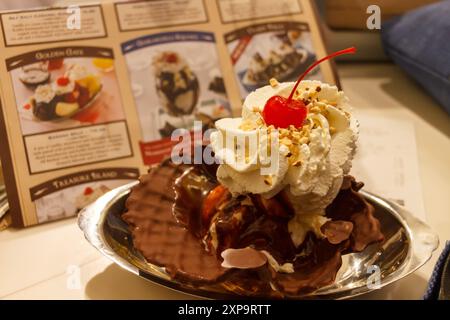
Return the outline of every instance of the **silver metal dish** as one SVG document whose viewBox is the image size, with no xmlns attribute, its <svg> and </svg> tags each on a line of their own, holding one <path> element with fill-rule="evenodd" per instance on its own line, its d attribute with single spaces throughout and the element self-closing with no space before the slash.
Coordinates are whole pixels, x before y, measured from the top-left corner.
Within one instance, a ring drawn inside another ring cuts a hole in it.
<svg viewBox="0 0 450 320">
<path fill-rule="evenodd" d="M 413 216 L 402 207 L 392 202 L 363 191 L 364 196 L 375 208 L 375 216 L 380 220 L 382 232 L 385 236 L 385 242 L 371 245 L 362 252 L 344 255 L 342 266 L 337 274 L 335 283 L 307 295 L 298 296 L 293 298 L 345 299 L 357 296 L 385 286 L 410 274 L 419 268 L 431 257 L 432 253 L 438 246 L 438 237 L 428 226 Z M 125 269 L 143 278 L 180 291 L 193 295 L 206 298 L 244 298 L 228 292 L 220 285 L 197 287 L 188 285 L 172 280 L 162 267 L 148 263 L 140 253 L 133 247 L 131 234 L 126 223 L 121 218 L 125 201 L 132 187 L 138 183 L 137 181 L 108 192 L 91 205 L 81 211 L 79 215 L 78 223 L 88 241 L 104 255 Z"/>
</svg>

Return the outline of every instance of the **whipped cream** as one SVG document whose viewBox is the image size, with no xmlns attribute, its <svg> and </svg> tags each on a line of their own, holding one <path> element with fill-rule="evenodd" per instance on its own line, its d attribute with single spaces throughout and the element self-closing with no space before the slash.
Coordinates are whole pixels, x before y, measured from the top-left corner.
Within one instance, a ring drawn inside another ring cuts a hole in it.
<svg viewBox="0 0 450 320">
<path fill-rule="evenodd" d="M 211 135 L 211 145 L 217 157 L 221 162 L 217 172 L 217 179 L 234 195 L 250 193 L 259 194 L 268 199 L 283 190 L 287 194 L 296 213 L 288 225 L 294 245 L 298 245 L 302 243 L 307 232 L 312 231 L 319 237 L 324 237 L 319 228 L 328 220 L 324 216 L 325 209 L 337 195 L 343 180 L 343 176 L 349 172 L 356 147 L 358 132 L 358 122 L 350 115 L 351 109 L 346 96 L 334 86 L 315 81 L 302 81 L 293 97 L 304 101 L 309 111 L 303 128 L 276 129 L 265 124 L 261 114 L 267 100 L 274 95 L 288 97 L 295 83 L 279 83 L 271 80 L 271 85 L 260 88 L 249 94 L 244 103 L 241 118 L 227 118 L 216 121 L 217 131 Z M 272 145 L 268 156 L 267 151 L 266 145 Z"/>
<path fill-rule="evenodd" d="M 84 79 L 90 75 L 90 73 L 88 69 L 85 66 L 77 64 L 74 64 L 70 66 L 68 71 L 66 72 L 65 76 L 70 79 L 71 82 L 80 80 Z"/>
<path fill-rule="evenodd" d="M 53 89 L 57 95 L 60 95 L 68 93 L 73 92 L 75 88 L 75 83 L 74 81 L 69 79 L 69 81 L 66 85 L 62 85 L 58 84 L 58 82 L 53 83 Z"/>
<path fill-rule="evenodd" d="M 36 88 L 34 95 L 34 97 L 37 103 L 50 103 L 50 101 L 52 101 L 56 94 L 52 87 L 53 86 L 46 84 L 48 85 L 41 85 Z"/>
<path fill-rule="evenodd" d="M 170 51 L 166 51 L 158 54 L 154 57 L 152 63 L 156 73 L 164 72 L 177 73 L 184 69 L 184 68 L 188 67 L 188 62 L 177 53 Z"/>
</svg>

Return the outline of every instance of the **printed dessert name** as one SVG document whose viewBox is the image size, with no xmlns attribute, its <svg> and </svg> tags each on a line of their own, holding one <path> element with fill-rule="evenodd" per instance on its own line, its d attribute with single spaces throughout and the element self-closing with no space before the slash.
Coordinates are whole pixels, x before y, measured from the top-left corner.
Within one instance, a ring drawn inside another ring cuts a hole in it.
<svg viewBox="0 0 450 320">
<path fill-rule="evenodd" d="M 37 61 L 53 59 L 58 58 L 69 57 L 73 57 L 84 56 L 85 54 L 84 50 L 80 48 L 64 48 L 66 49 L 62 49 L 51 51 L 42 51 L 36 52 L 35 57 Z"/>
<path fill-rule="evenodd" d="M 75 57 L 96 57 L 113 59 L 114 57 L 113 51 L 109 48 L 102 47 L 80 46 L 72 46 L 68 47 L 57 47 L 55 48 L 38 50 L 25 53 L 6 59 L 7 70 L 9 71 L 36 63 L 37 62 L 44 62 L 66 58 Z"/>
<path fill-rule="evenodd" d="M 74 176 L 59 180 L 52 181 L 52 185 L 57 189 L 65 188 L 71 186 L 93 181 L 109 179 L 113 179 L 118 177 L 118 173 L 115 171 L 107 171 L 103 172 L 90 172 L 89 174 L 85 174 Z"/>
<path fill-rule="evenodd" d="M 135 168 L 109 168 L 105 169 L 99 169 L 91 171 L 85 171 L 58 177 L 35 186 L 30 189 L 30 194 L 32 201 L 34 201 L 45 196 L 61 190 L 79 185 L 100 181 L 113 180 L 130 180 L 137 179 L 139 175 L 139 169 Z"/>
</svg>

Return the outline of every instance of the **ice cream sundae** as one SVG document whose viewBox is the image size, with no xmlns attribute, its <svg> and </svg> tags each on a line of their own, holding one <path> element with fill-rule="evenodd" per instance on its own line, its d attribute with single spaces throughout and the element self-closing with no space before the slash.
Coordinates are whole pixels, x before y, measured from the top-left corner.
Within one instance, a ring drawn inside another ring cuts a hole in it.
<svg viewBox="0 0 450 320">
<path fill-rule="evenodd" d="M 369 245 L 383 240 L 379 221 L 375 218 L 373 206 L 358 192 L 363 185 L 348 175 L 358 133 L 358 125 L 352 114 L 348 99 L 337 87 L 316 81 L 302 81 L 307 72 L 295 83 L 280 83 L 274 79 L 267 85 L 251 93 L 243 103 L 242 117 L 221 119 L 216 122 L 217 131 L 211 135 L 211 146 L 220 165 L 177 165 L 168 160 L 151 170 L 130 193 L 123 218 L 131 227 L 134 245 L 149 262 L 163 267 L 171 277 L 179 282 L 195 286 L 214 284 L 234 293 L 247 296 L 286 297 L 306 294 L 333 283 L 342 261 L 342 255 L 363 250 Z M 336 53 L 313 64 L 308 71 L 324 60 L 339 54 L 352 53 L 355 49 L 347 49 Z"/>
<path fill-rule="evenodd" d="M 34 96 L 30 99 L 30 103 L 34 116 L 39 119 L 44 121 L 68 118 L 87 106 L 97 95 L 100 91 L 102 87 L 100 79 L 97 75 L 91 73 L 83 66 L 75 64 L 68 69 L 64 75 L 56 79 L 53 83 L 49 84 L 40 85 L 35 89 Z"/>
<path fill-rule="evenodd" d="M 154 57 L 153 64 L 156 82 L 156 90 L 164 108 L 172 116 L 191 115 L 197 103 L 199 95 L 199 83 L 197 78 L 187 63 L 177 52 L 165 51 Z"/>
</svg>

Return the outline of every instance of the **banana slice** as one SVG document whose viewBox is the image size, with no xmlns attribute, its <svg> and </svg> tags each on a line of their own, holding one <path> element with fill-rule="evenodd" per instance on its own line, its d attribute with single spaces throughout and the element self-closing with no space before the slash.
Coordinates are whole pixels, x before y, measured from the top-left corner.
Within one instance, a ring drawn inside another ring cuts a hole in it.
<svg viewBox="0 0 450 320">
<path fill-rule="evenodd" d="M 55 114 L 59 117 L 68 117 L 72 115 L 77 111 L 80 109 L 79 104 L 75 102 L 76 103 L 58 102 L 55 109 Z"/>
</svg>

